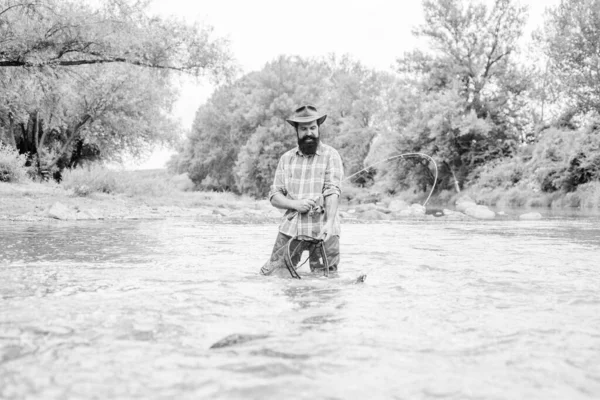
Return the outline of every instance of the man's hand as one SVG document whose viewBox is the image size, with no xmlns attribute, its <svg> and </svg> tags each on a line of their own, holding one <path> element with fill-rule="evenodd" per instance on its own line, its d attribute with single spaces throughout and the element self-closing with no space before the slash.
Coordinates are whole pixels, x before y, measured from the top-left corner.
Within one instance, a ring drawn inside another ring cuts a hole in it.
<svg viewBox="0 0 600 400">
<path fill-rule="evenodd" d="M 332 237 L 333 223 L 329 222 L 324 225 L 318 237 L 318 239 L 322 239 L 324 242 L 328 240 Z"/>
<path fill-rule="evenodd" d="M 301 199 L 299 200 L 295 200 L 295 205 L 294 209 L 299 213 L 305 213 L 309 211 L 312 207 L 316 206 L 316 201 L 312 199 Z"/>
</svg>

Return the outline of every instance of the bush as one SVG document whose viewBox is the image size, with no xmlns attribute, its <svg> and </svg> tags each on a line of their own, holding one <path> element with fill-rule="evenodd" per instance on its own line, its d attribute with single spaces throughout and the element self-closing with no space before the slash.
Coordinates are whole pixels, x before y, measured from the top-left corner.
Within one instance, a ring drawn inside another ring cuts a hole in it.
<svg viewBox="0 0 600 400">
<path fill-rule="evenodd" d="M 117 178 L 115 172 L 107 169 L 101 166 L 92 166 L 85 168 L 67 169 L 63 171 L 61 185 L 66 189 L 73 190 L 74 194 L 81 196 L 87 196 L 93 192 L 108 193 L 112 193 L 116 191 L 117 185 Z"/>
<path fill-rule="evenodd" d="M 589 182 L 578 186 L 576 194 L 577 194 L 580 200 L 580 208 L 600 208 L 600 182 Z"/>
<path fill-rule="evenodd" d="M 189 177 L 187 173 L 183 173 L 173 176 L 171 179 L 171 181 L 175 186 L 178 190 L 182 191 L 186 191 L 186 192 L 194 190 L 195 186 L 191 179 Z"/>
<path fill-rule="evenodd" d="M 7 145 L 0 143 L 0 182 L 21 182 L 27 180 L 27 173 L 28 169 L 24 166 L 27 160 L 26 156 L 21 154 L 15 149 Z"/>
<path fill-rule="evenodd" d="M 90 167 L 64 170 L 61 184 L 65 189 L 72 190 L 77 196 L 87 196 L 95 192 L 113 194 L 123 194 L 131 197 L 136 196 L 144 196 L 153 197 L 170 196 L 174 193 L 178 193 L 184 190 L 189 190 L 193 189 L 193 184 L 186 175 L 173 177 L 163 170 L 121 171 L 111 170 L 100 165 L 95 165 Z"/>
<path fill-rule="evenodd" d="M 495 189 L 499 188 L 506 189 L 514 187 L 522 180 L 524 173 L 524 169 L 523 162 L 517 157 L 493 161 L 478 168 L 471 179 L 474 187 L 482 188 Z"/>
</svg>

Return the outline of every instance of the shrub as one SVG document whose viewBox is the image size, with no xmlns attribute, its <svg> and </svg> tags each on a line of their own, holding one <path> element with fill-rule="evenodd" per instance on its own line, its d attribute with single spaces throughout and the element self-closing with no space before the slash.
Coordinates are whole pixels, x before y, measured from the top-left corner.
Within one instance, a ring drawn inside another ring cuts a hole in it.
<svg viewBox="0 0 600 400">
<path fill-rule="evenodd" d="M 172 178 L 165 170 L 120 171 L 112 170 L 100 165 L 95 165 L 90 167 L 65 170 L 63 174 L 62 184 L 64 188 L 72 190 L 75 195 L 86 196 L 94 192 L 116 194 L 123 194 L 131 197 L 138 196 L 158 197 L 169 196 L 182 191 L 181 187 L 186 190 L 190 190 L 191 180 L 183 176 Z"/>
<path fill-rule="evenodd" d="M 588 182 L 577 187 L 577 193 L 580 199 L 580 207 L 585 208 L 600 208 L 600 182 Z"/>
<path fill-rule="evenodd" d="M 517 157 L 513 158 L 509 158 L 493 161 L 478 168 L 472 175 L 471 179 L 474 187 L 494 189 L 499 188 L 506 189 L 511 188 L 518 184 L 523 179 L 524 171 L 523 162 Z"/>
<path fill-rule="evenodd" d="M 591 126 L 574 131 L 565 131 L 554 128 L 545 132 L 536 145 L 528 167 L 539 184 L 542 191 L 549 192 L 559 191 L 568 192 L 575 191 L 579 185 L 600 180 L 600 157 L 598 153 L 600 149 L 600 132 L 593 123 Z M 568 204 L 577 204 L 578 200 L 574 198 L 568 200 Z"/>
<path fill-rule="evenodd" d="M 81 196 L 87 196 L 93 192 L 110 193 L 116 192 L 117 184 L 116 173 L 98 165 L 85 168 L 68 169 L 63 171 L 61 184 L 66 189 L 73 190 L 74 194 Z"/>
<path fill-rule="evenodd" d="M 171 179 L 171 181 L 175 186 L 178 190 L 187 192 L 189 191 L 193 191 L 195 186 L 193 182 L 189 177 L 187 173 L 184 173 L 173 176 Z"/>
<path fill-rule="evenodd" d="M 25 155 L 21 154 L 15 149 L 7 145 L 0 143 L 0 182 L 20 182 L 27 179 L 27 169 L 25 166 L 27 159 Z"/>
</svg>

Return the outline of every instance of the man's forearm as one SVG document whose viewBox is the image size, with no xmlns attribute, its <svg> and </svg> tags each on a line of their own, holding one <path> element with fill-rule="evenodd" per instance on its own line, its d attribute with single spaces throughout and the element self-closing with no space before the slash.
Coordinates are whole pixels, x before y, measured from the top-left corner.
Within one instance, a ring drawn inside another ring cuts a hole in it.
<svg viewBox="0 0 600 400">
<path fill-rule="evenodd" d="M 276 193 L 271 199 L 270 201 L 273 206 L 280 209 L 290 210 L 296 210 L 296 208 L 295 204 L 293 200 L 288 198 L 282 194 L 280 193 Z"/>
<path fill-rule="evenodd" d="M 333 221 L 338 210 L 339 199 L 339 195 L 335 194 L 333 194 L 324 198 L 325 208 L 325 212 L 328 224 L 329 223 L 333 223 Z"/>
</svg>

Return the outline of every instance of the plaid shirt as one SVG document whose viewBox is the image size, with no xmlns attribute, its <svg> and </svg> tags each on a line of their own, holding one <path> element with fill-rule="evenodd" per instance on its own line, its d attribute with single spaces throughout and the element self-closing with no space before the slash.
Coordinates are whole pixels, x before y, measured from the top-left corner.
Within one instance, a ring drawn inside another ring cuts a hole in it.
<svg viewBox="0 0 600 400">
<path fill-rule="evenodd" d="M 275 194 L 280 193 L 291 199 L 317 199 L 321 196 L 324 198 L 333 194 L 340 195 L 343 176 L 343 167 L 341 157 L 335 149 L 321 142 L 314 156 L 305 156 L 298 147 L 288 151 L 280 158 L 273 183 L 269 195 L 269 201 Z M 325 213 L 309 215 L 309 213 L 297 214 L 292 218 L 287 219 L 297 211 L 287 210 L 279 227 L 279 232 L 294 237 L 300 235 L 316 238 L 330 217 Z M 340 235 L 340 227 L 339 214 L 335 214 L 332 235 Z"/>
</svg>

